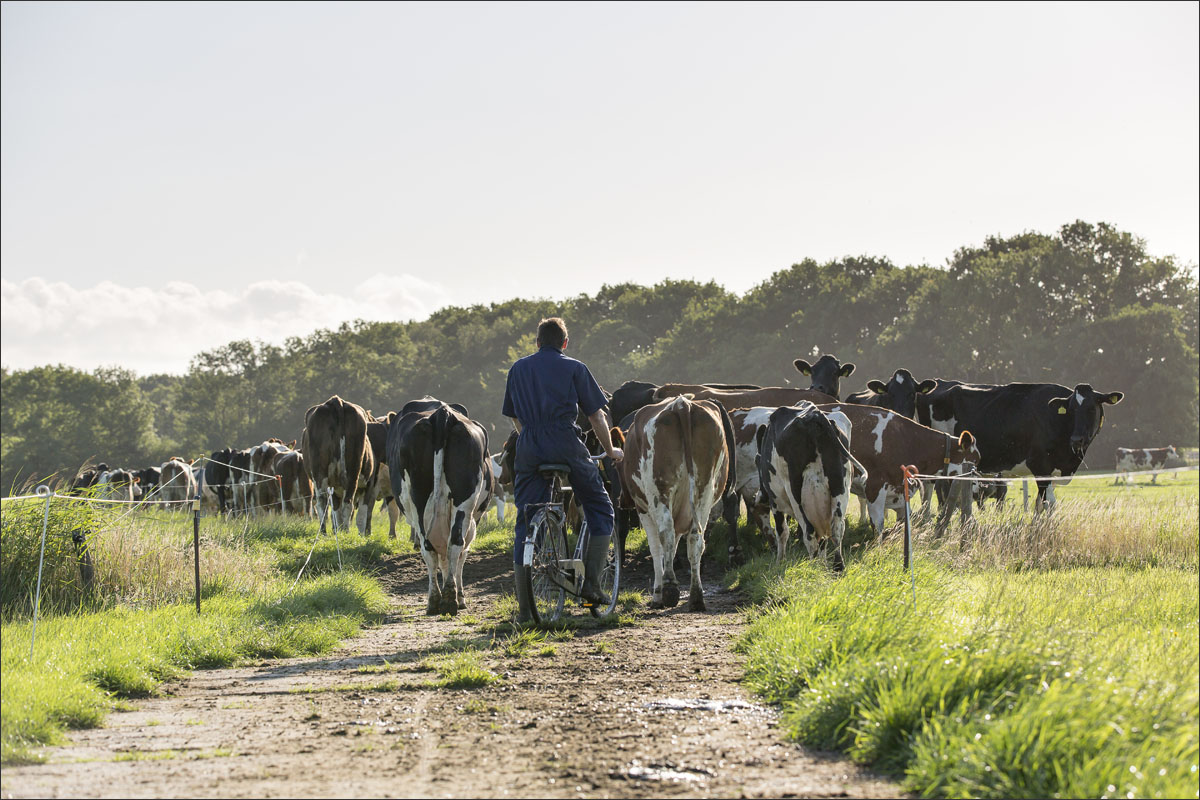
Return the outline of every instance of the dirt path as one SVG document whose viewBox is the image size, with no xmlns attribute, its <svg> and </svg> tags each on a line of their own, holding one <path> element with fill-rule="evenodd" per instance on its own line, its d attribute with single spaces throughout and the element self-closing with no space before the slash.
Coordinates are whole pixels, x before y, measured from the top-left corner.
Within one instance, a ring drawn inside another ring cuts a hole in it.
<svg viewBox="0 0 1200 800">
<path fill-rule="evenodd" d="M 388 563 L 384 578 L 395 599 L 394 614 L 327 657 L 263 662 L 257 666 L 197 672 L 156 698 L 136 702 L 136 710 L 111 714 L 104 729 L 73 732 L 71 746 L 50 749 L 49 764 L 4 769 L 3 796 L 178 796 L 673 797 L 894 797 L 899 788 L 834 756 L 813 752 L 782 741 L 773 711 L 754 704 L 739 685 L 741 662 L 730 646 L 743 627 L 734 596 L 709 580 L 708 613 L 642 611 L 638 625 L 575 631 L 574 638 L 538 644 L 519 656 L 489 645 L 499 619 L 495 601 L 507 591 L 507 556 L 473 557 L 467 568 L 468 612 L 454 620 L 424 617 L 424 567 L 411 555 Z M 474 689 L 432 688 L 437 675 L 422 664 L 456 638 L 480 648 L 479 660 L 503 678 L 500 682 Z M 643 560 L 631 572 L 635 588 L 648 585 L 649 567 Z"/>
</svg>

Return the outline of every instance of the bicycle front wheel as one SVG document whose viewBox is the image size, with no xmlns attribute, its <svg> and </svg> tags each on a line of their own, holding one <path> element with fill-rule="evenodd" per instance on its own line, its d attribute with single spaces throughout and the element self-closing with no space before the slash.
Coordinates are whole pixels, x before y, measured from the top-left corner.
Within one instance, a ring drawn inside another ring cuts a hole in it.
<svg viewBox="0 0 1200 800">
<path fill-rule="evenodd" d="M 556 622 L 562 615 L 565 599 L 565 578 L 561 565 L 563 561 L 570 558 L 564 531 L 551 520 L 544 516 L 534 521 L 529 532 L 533 542 L 532 558 L 524 572 L 528 595 L 531 599 L 531 611 L 535 622 L 539 624 L 550 624 Z"/>
<path fill-rule="evenodd" d="M 609 604 L 605 607 L 593 605 L 589 608 L 593 616 L 600 617 L 614 613 L 618 605 L 618 597 L 624 549 L 623 542 L 618 541 L 619 537 L 615 531 L 609 538 L 609 545 L 605 562 L 598 582 L 602 593 L 609 597 Z"/>
</svg>

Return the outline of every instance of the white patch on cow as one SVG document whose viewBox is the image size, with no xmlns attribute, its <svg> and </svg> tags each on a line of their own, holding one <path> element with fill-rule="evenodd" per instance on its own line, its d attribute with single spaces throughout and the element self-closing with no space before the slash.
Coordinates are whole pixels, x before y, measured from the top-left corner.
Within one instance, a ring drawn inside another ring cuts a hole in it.
<svg viewBox="0 0 1200 800">
<path fill-rule="evenodd" d="M 1075 394 L 1075 398 L 1078 405 L 1082 406 L 1084 404 L 1085 400 L 1084 396 L 1078 390 Z"/>
<path fill-rule="evenodd" d="M 897 383 L 902 385 L 905 381 L 904 375 L 898 372 L 894 375 L 894 379 Z"/>
<path fill-rule="evenodd" d="M 885 413 L 880 413 L 877 418 L 877 423 L 872 433 L 875 437 L 875 452 L 878 454 L 882 453 L 883 447 L 883 434 L 887 427 L 891 419 L 891 414 Z"/>
<path fill-rule="evenodd" d="M 1023 461 L 1000 473 L 1001 477 L 1031 477 L 1033 474 L 1025 461 Z"/>
<path fill-rule="evenodd" d="M 956 418 L 951 416 L 945 420 L 940 420 L 931 415 L 931 428 L 947 434 L 953 435 L 957 424 Z"/>
</svg>

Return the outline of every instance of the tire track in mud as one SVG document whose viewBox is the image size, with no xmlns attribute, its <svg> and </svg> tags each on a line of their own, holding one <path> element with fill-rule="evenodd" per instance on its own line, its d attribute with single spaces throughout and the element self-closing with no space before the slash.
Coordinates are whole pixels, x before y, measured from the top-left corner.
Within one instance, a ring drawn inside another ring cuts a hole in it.
<svg viewBox="0 0 1200 800">
<path fill-rule="evenodd" d="M 457 618 L 424 617 L 426 575 L 423 563 L 409 553 L 386 562 L 381 577 L 393 598 L 392 614 L 328 656 L 265 661 L 254 666 L 204 671 L 165 687 L 162 696 L 133 702 L 134 710 L 112 713 L 103 729 L 71 732 L 71 745 L 47 749 L 49 764 L 5 768 L 0 789 L 5 797 L 51 796 L 118 797 L 194 796 L 659 797 L 899 797 L 899 787 L 833 754 L 814 752 L 782 740 L 773 710 L 755 704 L 739 684 L 743 663 L 731 646 L 744 627 L 737 595 L 720 589 L 716 576 L 706 576 L 708 613 L 691 613 L 683 608 L 641 612 L 637 625 L 577 630 L 573 638 L 537 645 L 518 658 L 490 645 L 506 635 L 493 606 L 510 588 L 509 555 L 472 556 L 465 569 L 469 609 Z M 481 649 L 480 659 L 503 680 L 479 689 L 447 689 L 428 686 L 435 675 L 421 664 L 453 638 L 470 640 Z M 650 581 L 647 557 L 628 568 L 626 587 L 645 588 Z"/>
</svg>

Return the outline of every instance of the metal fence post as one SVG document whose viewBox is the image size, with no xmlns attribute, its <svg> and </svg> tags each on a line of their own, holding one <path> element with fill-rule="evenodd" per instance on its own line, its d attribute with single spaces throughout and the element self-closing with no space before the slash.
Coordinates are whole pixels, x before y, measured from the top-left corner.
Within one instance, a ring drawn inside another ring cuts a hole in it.
<svg viewBox="0 0 1200 800">
<path fill-rule="evenodd" d="M 202 488 L 202 481 L 193 502 L 193 534 L 194 556 L 195 598 L 196 608 L 198 615 L 201 611 L 201 589 L 199 560 L 200 556 L 200 504 Z"/>
</svg>

